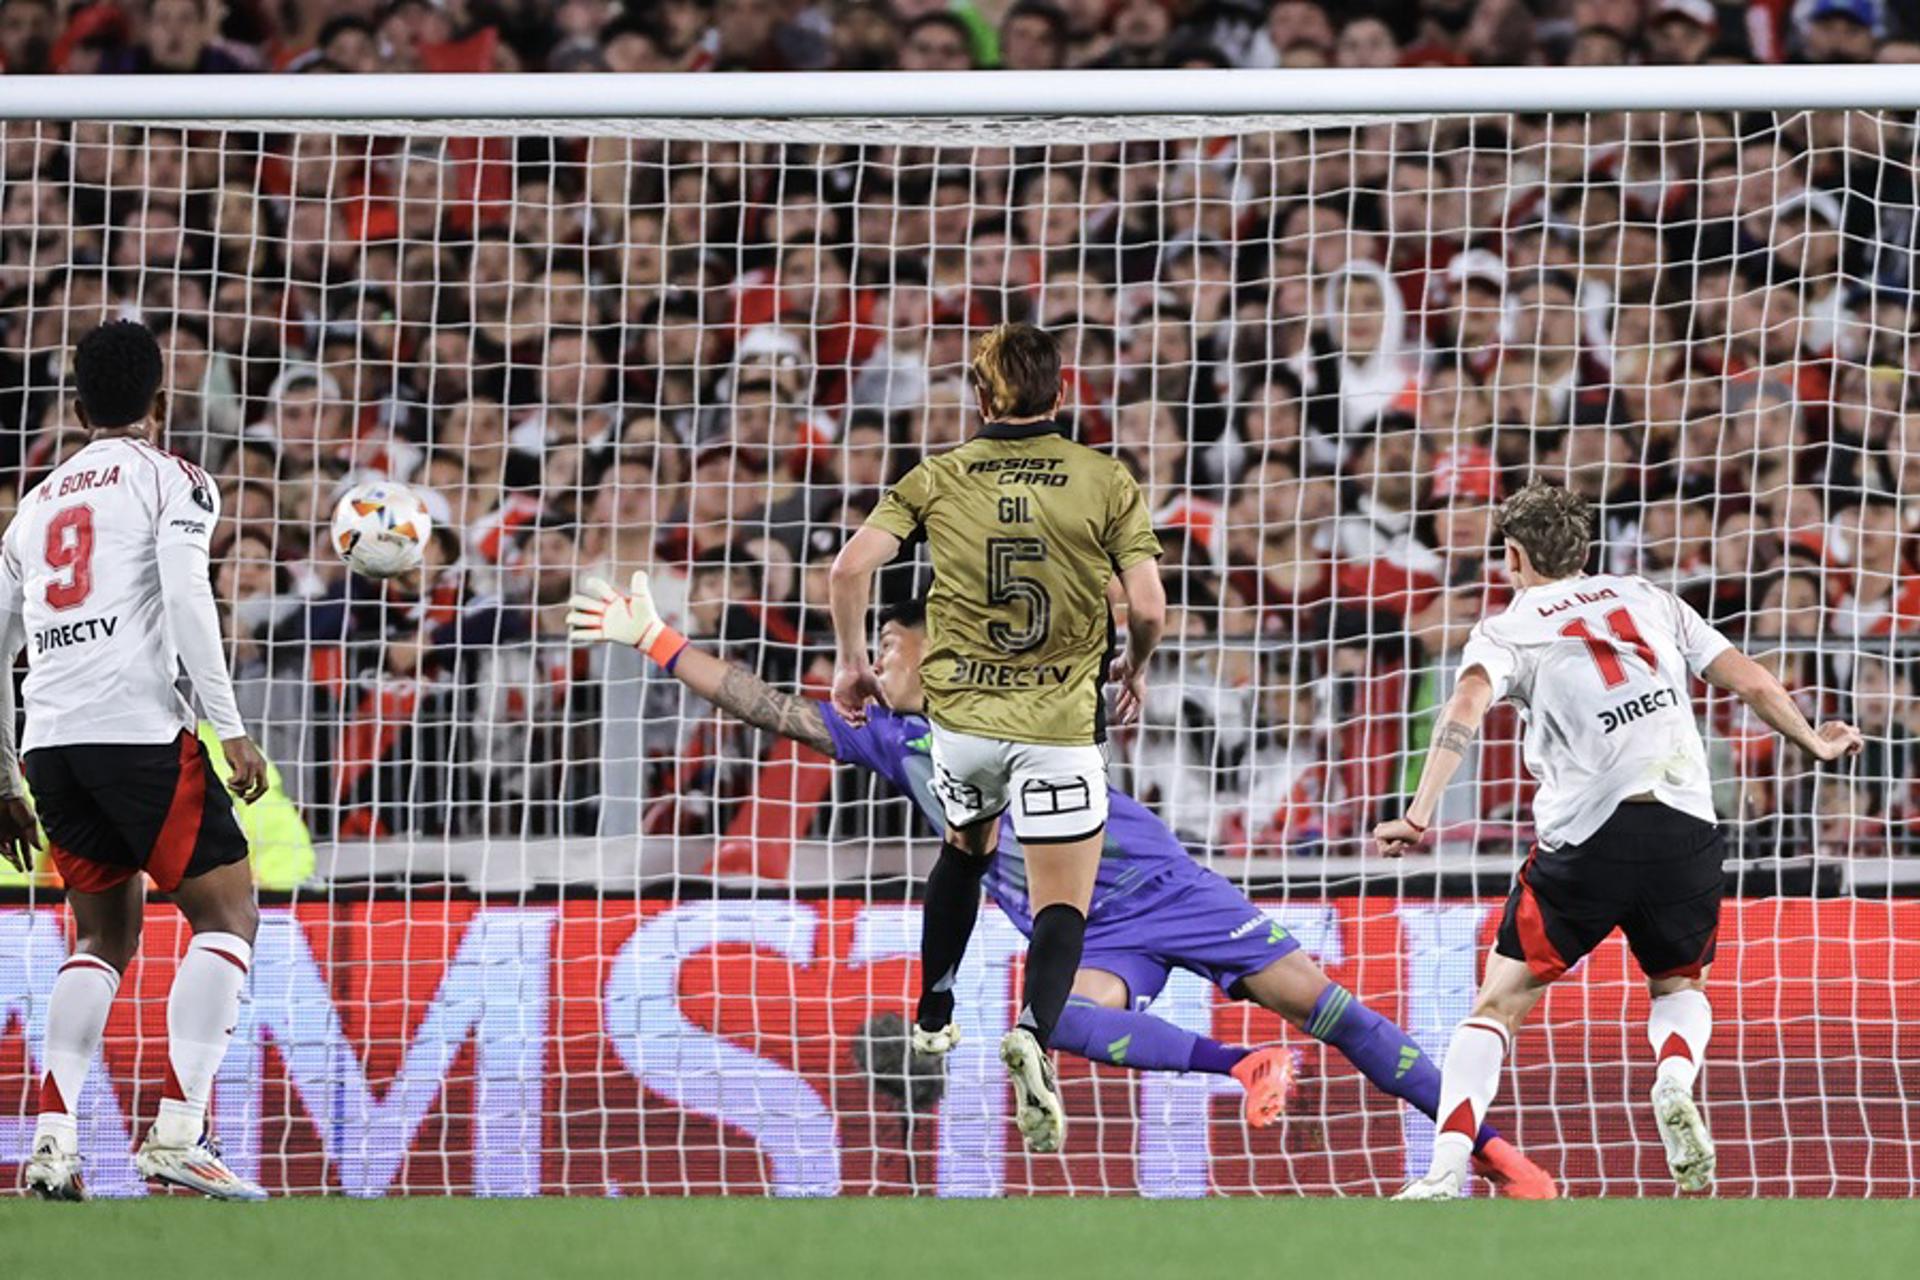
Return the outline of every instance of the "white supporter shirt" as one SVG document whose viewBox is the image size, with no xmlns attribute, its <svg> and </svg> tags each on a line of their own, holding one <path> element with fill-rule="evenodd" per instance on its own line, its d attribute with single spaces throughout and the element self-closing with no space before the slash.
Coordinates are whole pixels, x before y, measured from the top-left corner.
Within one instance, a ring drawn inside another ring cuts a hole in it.
<svg viewBox="0 0 1920 1280">
<path fill-rule="evenodd" d="M 1537 840 L 1545 849 L 1577 844 L 1593 836 L 1626 797 L 1650 793 L 1660 802 L 1709 822 L 1716 822 L 1705 750 L 1691 704 L 1689 681 L 1732 645 L 1683 600 L 1637 576 L 1595 575 L 1578 577 L 1519 591 L 1504 612 L 1476 624 L 1461 656 L 1461 670 L 1478 666 L 1492 683 L 1495 700 L 1506 699 L 1519 706 L 1525 725 L 1523 752 L 1527 769 L 1540 785 L 1533 803 Z"/>
<path fill-rule="evenodd" d="M 209 545 L 219 508 L 218 492 L 204 472 L 169 454 L 129 437 L 110 437 L 90 442 L 26 496 L 0 542 L 0 586 L 10 627 L 19 627 L 30 665 L 24 685 L 26 728 L 22 749 L 80 744 L 161 744 L 196 726 L 194 711 L 177 686 L 184 648 L 198 697 L 223 739 L 243 734 L 226 671 L 207 571 Z M 170 599 L 162 579 L 186 584 Z"/>
</svg>

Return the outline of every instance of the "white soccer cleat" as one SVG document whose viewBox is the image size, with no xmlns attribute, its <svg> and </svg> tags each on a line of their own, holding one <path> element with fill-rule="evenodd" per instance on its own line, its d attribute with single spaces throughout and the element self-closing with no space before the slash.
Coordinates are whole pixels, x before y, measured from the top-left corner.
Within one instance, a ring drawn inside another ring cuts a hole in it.
<svg viewBox="0 0 1920 1280">
<path fill-rule="evenodd" d="M 1422 1178 L 1410 1184 L 1394 1197 L 1394 1201 L 1447 1201 L 1461 1198 L 1464 1187 L 1464 1175 L 1455 1169 L 1432 1171 Z"/>
<path fill-rule="evenodd" d="M 916 1022 L 912 1025 L 910 1037 L 911 1048 L 914 1053 L 927 1056 L 943 1056 L 954 1050 L 961 1042 L 961 1033 L 957 1023 L 950 1022 L 938 1030 L 930 1031 L 921 1028 Z"/>
<path fill-rule="evenodd" d="M 178 1147 L 158 1145 L 150 1134 L 135 1156 L 136 1169 L 142 1177 L 200 1193 L 214 1199 L 253 1202 L 268 1200 L 264 1189 L 234 1172 L 225 1162 L 218 1148 L 204 1136 L 191 1145 Z"/>
<path fill-rule="evenodd" d="M 44 1136 L 36 1145 L 24 1168 L 24 1184 L 28 1193 L 45 1200 L 78 1202 L 88 1199 L 81 1173 L 83 1158 L 77 1153 L 64 1150 L 52 1136 Z"/>
<path fill-rule="evenodd" d="M 1052 1058 L 1028 1029 L 1016 1027 L 1002 1039 L 1000 1055 L 1012 1081 L 1016 1103 L 1016 1124 L 1029 1151 L 1045 1154 L 1058 1151 L 1064 1143 L 1066 1127 L 1064 1110 L 1060 1101 Z"/>
<path fill-rule="evenodd" d="M 1689 1090 L 1675 1080 L 1663 1080 L 1656 1083 L 1652 1092 L 1652 1101 L 1657 1127 L 1663 1142 L 1670 1171 L 1680 1189 L 1686 1192 L 1700 1192 L 1711 1188 L 1716 1170 L 1716 1152 L 1705 1122 Z"/>
</svg>

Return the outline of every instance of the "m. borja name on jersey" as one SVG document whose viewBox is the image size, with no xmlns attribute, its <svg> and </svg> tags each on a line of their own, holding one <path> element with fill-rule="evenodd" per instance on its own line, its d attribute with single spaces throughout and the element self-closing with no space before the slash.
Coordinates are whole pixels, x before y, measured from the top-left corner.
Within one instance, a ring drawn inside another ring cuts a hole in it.
<svg viewBox="0 0 1920 1280">
<path fill-rule="evenodd" d="M 102 470 L 77 471 L 62 477 L 56 491 L 50 487 L 43 487 L 40 491 L 40 500 L 44 502 L 66 497 L 73 494 L 118 484 L 120 480 L 121 470 L 117 463 Z"/>
</svg>

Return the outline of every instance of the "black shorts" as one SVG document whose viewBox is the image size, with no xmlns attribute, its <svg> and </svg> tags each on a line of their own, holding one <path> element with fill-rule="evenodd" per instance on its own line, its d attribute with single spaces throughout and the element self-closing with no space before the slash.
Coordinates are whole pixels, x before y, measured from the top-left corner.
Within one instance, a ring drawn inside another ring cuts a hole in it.
<svg viewBox="0 0 1920 1280">
<path fill-rule="evenodd" d="M 1600 829 L 1584 843 L 1552 850 L 1536 848 L 1521 869 L 1507 901 L 1496 944 L 1497 953 L 1526 963 L 1537 979 L 1552 982 L 1619 926 L 1643 972 L 1650 977 L 1698 976 L 1713 959 L 1724 883 L 1722 838 L 1716 825 L 1658 803 L 1622 803 Z"/>
<path fill-rule="evenodd" d="M 175 741 L 158 745 L 84 744 L 38 748 L 25 754 L 24 770 L 53 861 L 68 888 L 84 892 L 106 892 L 145 871 L 164 893 L 176 890 L 181 881 L 247 858 L 248 849 L 225 786 L 217 779 L 204 744 L 184 729 Z"/>
</svg>

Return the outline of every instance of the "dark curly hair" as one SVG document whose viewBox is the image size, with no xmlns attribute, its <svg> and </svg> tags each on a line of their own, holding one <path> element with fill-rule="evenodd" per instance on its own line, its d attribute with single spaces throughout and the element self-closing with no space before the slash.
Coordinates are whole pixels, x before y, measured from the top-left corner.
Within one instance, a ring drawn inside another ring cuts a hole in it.
<svg viewBox="0 0 1920 1280">
<path fill-rule="evenodd" d="M 150 414 L 163 379 L 164 366 L 159 346 L 150 329 L 135 321 L 116 321 L 100 325 L 80 340 L 74 356 L 74 385 L 89 428 L 119 428 L 139 422 Z"/>
<path fill-rule="evenodd" d="M 1498 534 L 1524 548 L 1536 572 L 1550 578 L 1567 577 L 1580 571 L 1587 561 L 1593 528 L 1592 515 L 1586 499 L 1559 485 L 1535 478 L 1507 499 L 1499 509 L 1497 521 Z"/>
</svg>

